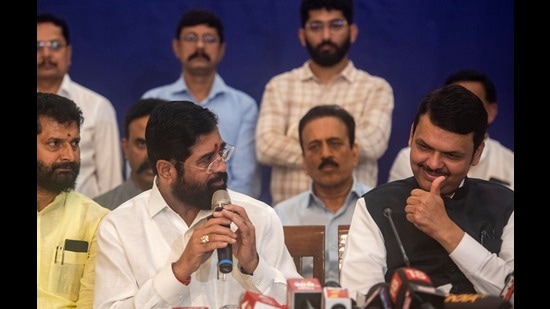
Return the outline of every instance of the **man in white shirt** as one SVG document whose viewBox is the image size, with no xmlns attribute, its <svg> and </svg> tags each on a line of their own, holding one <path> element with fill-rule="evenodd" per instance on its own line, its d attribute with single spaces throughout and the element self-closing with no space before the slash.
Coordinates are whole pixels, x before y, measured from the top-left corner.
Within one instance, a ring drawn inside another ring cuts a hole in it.
<svg viewBox="0 0 550 309">
<path fill-rule="evenodd" d="M 239 306 L 242 293 L 249 290 L 273 297 L 280 303 L 286 302 L 287 278 L 301 278 L 285 245 L 282 224 L 272 207 L 246 195 L 228 189 L 229 204 L 224 205 L 222 211 L 212 211 L 212 197 L 215 191 L 227 189 L 227 162 L 236 148 L 223 140 L 218 129 L 216 115 L 208 109 L 189 101 L 162 102 L 153 110 L 147 123 L 145 138 L 148 156 L 155 175 L 152 188 L 132 198 L 118 207 L 101 222 L 98 232 L 98 254 L 96 268 L 95 308 L 131 307 L 136 308 L 154 308 L 197 307 L 220 308 L 226 305 Z M 219 258 L 217 251 L 230 245 L 232 249 L 233 268 L 229 273 L 221 274 L 218 269 Z"/>
<path fill-rule="evenodd" d="M 468 176 L 474 178 L 479 178 L 494 181 L 507 186 L 513 190 L 514 188 L 514 153 L 496 140 L 490 138 L 487 133 L 485 140 L 485 146 L 479 164 L 471 167 Z M 496 89 L 492 81 L 484 73 L 474 70 L 463 70 L 450 75 L 447 79 L 445 84 L 459 84 L 471 91 L 481 99 L 488 114 L 488 124 L 490 125 L 495 119 L 498 111 Z M 388 181 L 392 181 L 405 178 L 412 176 L 412 172 L 409 161 L 410 153 L 410 147 L 406 147 L 400 150 L 391 167 Z"/>
<path fill-rule="evenodd" d="M 483 152 L 487 121 L 487 113 L 479 97 L 462 86 L 451 84 L 436 90 L 427 95 L 420 104 L 410 133 L 409 142 L 411 153 L 410 165 L 414 176 L 380 185 L 366 193 L 357 203 L 346 241 L 341 270 L 341 285 L 349 289 L 352 295 L 365 294 L 377 283 L 390 281 L 396 270 L 402 267 L 410 266 L 426 273 L 435 287 L 453 294 L 477 293 L 493 295 L 499 295 L 505 284 L 507 275 L 514 271 L 514 191 L 504 186 L 491 181 L 466 177 L 470 167 L 477 165 Z M 401 249 L 405 251 L 408 259 L 404 258 Z M 402 244 L 397 240 L 396 233 L 400 237 Z"/>
<path fill-rule="evenodd" d="M 122 157 L 119 142 L 119 132 L 115 109 L 109 100 L 103 96 L 71 80 L 68 73 L 71 62 L 72 50 L 67 22 L 59 17 L 49 14 L 38 14 L 37 19 L 37 92 L 54 93 L 68 98 L 75 102 L 82 111 L 85 120 L 81 129 L 81 163 L 80 172 L 76 181 L 76 191 L 92 198 L 106 192 L 122 183 Z"/>
</svg>

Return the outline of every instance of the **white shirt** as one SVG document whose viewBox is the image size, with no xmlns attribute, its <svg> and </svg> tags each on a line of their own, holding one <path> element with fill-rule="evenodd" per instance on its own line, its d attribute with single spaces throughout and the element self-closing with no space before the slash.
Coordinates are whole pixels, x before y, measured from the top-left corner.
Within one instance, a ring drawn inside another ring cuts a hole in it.
<svg viewBox="0 0 550 309">
<path fill-rule="evenodd" d="M 252 276 L 240 273 L 238 261 L 233 255 L 234 264 L 233 271 L 226 275 L 226 281 L 217 280 L 217 252 L 213 253 L 192 276 L 191 282 L 187 287 L 176 279 L 171 268 L 171 263 L 179 258 L 196 227 L 202 225 L 211 211 L 201 211 L 189 227 L 182 218 L 169 207 L 161 195 L 154 180 L 153 188 L 142 193 L 119 206 L 101 222 L 98 232 L 98 253 L 96 265 L 96 278 L 94 308 L 170 308 L 180 306 L 201 306 L 217 309 L 225 305 L 239 305 L 241 295 L 247 290 L 271 296 L 281 303 L 286 303 L 287 278 L 301 278 L 285 245 L 282 224 L 272 207 L 260 201 L 234 191 L 228 190 L 232 202 L 245 208 L 250 219 L 254 223 L 257 249 L 260 261 Z"/>
<path fill-rule="evenodd" d="M 488 137 L 485 140 L 485 145 L 478 165 L 471 167 L 468 173 L 468 177 L 499 181 L 509 187 L 510 189 L 514 190 L 514 153 L 509 149 L 504 146 L 497 141 Z M 413 176 L 410 163 L 410 147 L 406 147 L 400 150 L 393 163 L 390 172 L 388 182 Z"/>
<path fill-rule="evenodd" d="M 385 281 L 384 275 L 387 271 L 386 258 L 386 251 L 382 234 L 378 226 L 367 209 L 364 198 L 360 198 L 357 203 L 346 242 L 342 264 L 340 282 L 342 286 L 348 289 L 353 298 L 359 293 L 365 295 L 373 285 Z M 466 233 L 456 248 L 449 256 L 472 283 L 477 292 L 483 294 L 498 295 L 504 286 L 505 278 L 514 268 L 514 213 L 512 213 L 503 231 L 501 249 L 498 255 L 493 254 Z M 449 293 L 451 285 L 448 284 L 437 288 Z"/>
<path fill-rule="evenodd" d="M 77 178 L 75 190 L 91 198 L 95 197 L 110 190 L 123 182 L 122 169 L 122 157 L 120 145 L 120 138 L 115 109 L 109 100 L 103 96 L 71 80 L 67 73 L 57 94 L 73 100 L 83 113 L 84 121 L 80 130 L 81 140 L 80 144 L 81 154 L 80 172 Z"/>
</svg>

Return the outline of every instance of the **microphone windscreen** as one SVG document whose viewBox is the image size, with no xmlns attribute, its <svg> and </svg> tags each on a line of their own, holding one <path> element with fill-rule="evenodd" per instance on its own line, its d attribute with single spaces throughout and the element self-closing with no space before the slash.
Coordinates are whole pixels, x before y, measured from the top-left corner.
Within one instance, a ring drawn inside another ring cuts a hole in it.
<svg viewBox="0 0 550 309">
<path fill-rule="evenodd" d="M 376 308 L 385 309 L 392 309 L 392 302 L 389 295 L 389 284 L 385 282 L 381 282 L 383 283 L 378 283 L 371 287 L 367 293 L 365 297 L 365 301 L 361 308 L 364 309 L 372 309 Z"/>
<path fill-rule="evenodd" d="M 444 301 L 444 308 L 447 309 L 508 309 L 513 307 L 511 303 L 497 296 L 488 295 L 480 294 L 451 294 L 446 297 Z"/>
<path fill-rule="evenodd" d="M 321 301 L 323 292 L 323 288 L 317 278 L 291 278 L 287 280 L 287 303 L 288 309 L 313 309 L 321 307 Z"/>
<path fill-rule="evenodd" d="M 326 309 L 352 309 L 352 304 L 350 296 L 349 298 L 349 293 L 346 288 L 338 287 L 333 287 L 325 286 L 323 289 L 323 294 L 321 304 L 321 308 Z"/>
<path fill-rule="evenodd" d="M 225 190 L 222 189 L 215 191 L 213 195 L 212 196 L 211 207 L 212 211 L 219 210 L 218 208 L 225 206 L 223 205 L 231 204 L 231 201 L 228 192 Z"/>
<path fill-rule="evenodd" d="M 280 304 L 273 298 L 269 296 L 264 295 L 250 291 L 246 291 L 242 298 L 240 308 L 243 309 L 282 309 L 287 307 Z"/>
<path fill-rule="evenodd" d="M 341 285 L 337 282 L 333 280 L 330 280 L 325 282 L 324 287 L 341 287 Z"/>
<path fill-rule="evenodd" d="M 443 308 L 443 302 L 446 294 L 433 287 L 431 280 L 424 271 L 408 267 L 397 268 L 390 283 L 390 287 L 389 291 L 391 300 L 396 308 Z"/>
</svg>

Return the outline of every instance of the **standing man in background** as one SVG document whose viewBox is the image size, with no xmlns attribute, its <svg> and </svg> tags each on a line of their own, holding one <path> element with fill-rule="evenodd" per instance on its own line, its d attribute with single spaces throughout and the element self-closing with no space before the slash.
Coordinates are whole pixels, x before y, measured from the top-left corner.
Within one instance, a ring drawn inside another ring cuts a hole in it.
<svg viewBox="0 0 550 309">
<path fill-rule="evenodd" d="M 356 68 L 348 56 L 348 49 L 357 40 L 358 29 L 353 19 L 353 4 L 351 0 L 303 0 L 301 4 L 301 27 L 298 33 L 301 44 L 306 47 L 311 57 L 303 66 L 273 77 L 266 85 L 261 104 L 256 135 L 256 150 L 258 161 L 272 167 L 270 188 L 273 204 L 307 190 L 310 180 L 302 168 L 302 157 L 297 128 L 299 120 L 310 108 L 318 104 L 328 104 L 336 102 L 357 118 L 356 136 L 359 147 L 359 160 L 355 173 L 358 180 L 371 187 L 377 186 L 378 168 L 378 159 L 383 155 L 387 148 L 391 130 L 391 124 L 394 101 L 392 88 L 386 80 Z"/>
<path fill-rule="evenodd" d="M 96 233 L 99 223 L 109 211 L 74 189 L 80 166 L 80 128 L 83 121 L 82 112 L 74 102 L 64 97 L 54 94 L 37 92 L 37 99 L 37 269 L 38 293 L 37 308 L 92 308 L 94 294 L 96 253 L 97 247 Z"/>
<path fill-rule="evenodd" d="M 256 101 L 250 95 L 226 85 L 216 70 L 223 57 L 226 46 L 222 21 L 213 12 L 203 9 L 191 9 L 183 14 L 176 29 L 175 37 L 172 41 L 172 48 L 175 55 L 180 61 L 182 74 L 174 83 L 158 87 L 147 91 L 141 98 L 159 98 L 171 101 L 189 100 L 210 109 L 220 117 L 219 124 L 220 133 L 223 139 L 236 147 L 236 152 L 228 163 L 228 188 L 258 198 L 261 190 L 261 170 L 256 158 L 255 147 L 255 136 L 258 108 Z"/>
<path fill-rule="evenodd" d="M 54 93 L 68 98 L 75 102 L 82 111 L 85 121 L 81 129 L 81 168 L 76 184 L 76 190 L 89 197 L 93 198 L 115 187 L 123 182 L 122 169 L 122 159 L 119 141 L 119 132 L 115 109 L 109 100 L 103 96 L 71 80 L 68 73 L 71 62 L 72 52 L 68 26 L 65 20 L 50 14 L 38 14 L 37 19 L 37 92 Z"/>
<path fill-rule="evenodd" d="M 124 136 L 121 140 L 121 144 L 125 159 L 129 162 L 130 174 L 128 178 L 124 183 L 109 191 L 93 199 L 103 206 L 112 210 L 129 199 L 142 192 L 151 188 L 154 176 L 147 154 L 145 135 L 146 125 L 152 110 L 159 104 L 167 101 L 159 99 L 140 99 L 130 107 L 125 116 L 124 129 Z"/>
<path fill-rule="evenodd" d="M 478 178 L 498 182 L 514 190 L 514 153 L 499 142 L 490 138 L 488 132 L 485 137 L 485 146 L 478 165 L 471 167 L 468 173 L 468 177 Z M 488 126 L 496 119 L 498 111 L 496 88 L 488 76 L 481 72 L 476 70 L 462 70 L 449 75 L 444 85 L 453 84 L 457 84 L 462 86 L 476 94 L 482 101 L 488 115 Z M 405 147 L 399 152 L 392 165 L 388 181 L 397 180 L 413 176 L 409 159 L 410 155 L 410 147 Z"/>
<path fill-rule="evenodd" d="M 339 282 L 338 247 L 338 225 L 350 225 L 357 199 L 371 189 L 354 178 L 353 172 L 358 162 L 359 148 L 355 140 L 355 122 L 353 117 L 344 109 L 337 105 L 318 105 L 309 110 L 300 121 L 298 126 L 300 143 L 303 155 L 303 167 L 306 173 L 311 179 L 310 189 L 283 201 L 273 207 L 284 225 L 326 225 L 325 264 L 325 281 L 332 281 Z M 308 273 L 304 270 L 303 277 L 312 277 L 312 263 L 309 263 Z"/>
</svg>

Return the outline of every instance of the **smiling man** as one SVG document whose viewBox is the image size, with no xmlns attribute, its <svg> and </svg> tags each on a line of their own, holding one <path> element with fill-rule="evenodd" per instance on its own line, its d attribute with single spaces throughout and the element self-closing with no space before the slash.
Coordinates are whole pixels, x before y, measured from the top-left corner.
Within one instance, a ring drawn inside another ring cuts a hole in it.
<svg viewBox="0 0 550 309">
<path fill-rule="evenodd" d="M 404 249 L 409 258 L 411 267 L 419 269 L 428 275 L 435 286 L 446 292 L 458 294 L 475 293 L 498 295 L 505 285 L 506 276 L 514 271 L 514 191 L 495 182 L 467 177 L 470 168 L 478 164 L 484 148 L 484 142 L 487 126 L 487 113 L 480 98 L 462 86 L 451 84 L 430 93 L 420 103 L 410 134 L 410 163 L 414 176 L 381 185 L 371 190 L 358 200 L 346 243 L 342 264 L 341 284 L 349 289 L 353 296 L 357 293 L 366 294 L 372 286 L 380 282 L 389 282 L 396 269 L 407 266 L 390 224 L 391 218 L 402 241 Z M 387 209 L 392 213 L 386 218 Z"/>
</svg>

